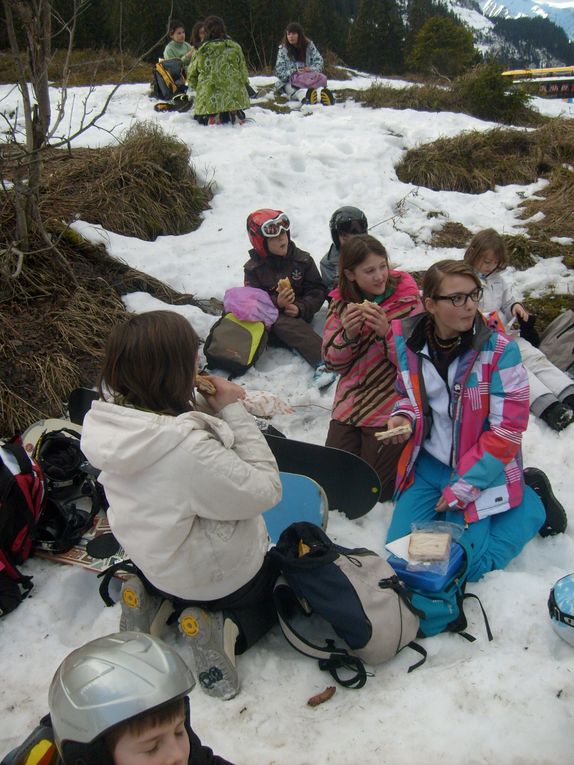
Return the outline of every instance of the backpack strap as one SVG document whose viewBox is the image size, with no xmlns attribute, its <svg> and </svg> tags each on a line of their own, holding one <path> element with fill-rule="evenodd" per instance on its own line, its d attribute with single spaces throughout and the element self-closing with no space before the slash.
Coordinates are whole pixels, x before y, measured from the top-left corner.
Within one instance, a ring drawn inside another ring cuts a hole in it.
<svg viewBox="0 0 574 765">
<path fill-rule="evenodd" d="M 479 597 L 473 593 L 467 593 L 465 592 L 462 596 L 462 601 L 471 598 L 475 599 L 479 605 L 484 619 L 486 632 L 489 642 L 493 641 L 493 634 L 492 634 L 487 615 Z M 472 643 L 475 639 L 475 638 L 467 633 L 461 632 L 460 634 L 464 637 L 471 640 Z"/>
<path fill-rule="evenodd" d="M 326 639 L 324 647 L 309 641 L 294 628 L 290 618 L 291 604 L 299 602 L 291 588 L 284 577 L 280 575 L 275 585 L 273 594 L 279 622 L 283 633 L 288 642 L 302 654 L 318 660 L 320 669 L 328 671 L 335 681 L 344 687 L 359 689 L 365 685 L 368 676 L 363 663 L 358 657 L 350 655 L 347 650 L 337 647 L 333 640 Z M 345 678 L 340 675 L 341 670 L 346 670 L 352 673 L 351 677 Z"/>
<path fill-rule="evenodd" d="M 111 597 L 109 593 L 109 584 L 114 575 L 119 571 L 123 571 L 130 574 L 140 575 L 139 570 L 131 560 L 127 559 L 113 564 L 96 576 L 102 579 L 99 589 L 99 593 L 106 606 L 109 607 L 115 605 L 115 601 Z"/>
</svg>

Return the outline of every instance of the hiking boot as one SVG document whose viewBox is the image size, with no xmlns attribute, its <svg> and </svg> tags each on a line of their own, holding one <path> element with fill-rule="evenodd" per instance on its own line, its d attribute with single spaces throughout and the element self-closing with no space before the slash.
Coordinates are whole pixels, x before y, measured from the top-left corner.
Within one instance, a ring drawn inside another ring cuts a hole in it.
<svg viewBox="0 0 574 765">
<path fill-rule="evenodd" d="M 178 619 L 179 629 L 191 650 L 195 673 L 202 688 L 208 695 L 226 700 L 234 697 L 239 692 L 239 680 L 235 664 L 235 642 L 239 631 L 237 625 L 221 611 L 208 612 L 198 607 L 188 607 L 182 611 Z"/>
<path fill-rule="evenodd" d="M 567 404 L 559 401 L 556 401 L 544 410 L 540 416 L 552 429 L 558 432 L 563 430 L 574 421 L 574 412 Z"/>
<path fill-rule="evenodd" d="M 337 374 L 334 372 L 327 369 L 324 363 L 320 362 L 316 368 L 313 377 L 313 385 L 321 390 L 330 386 L 337 378 Z"/>
<path fill-rule="evenodd" d="M 546 514 L 546 518 L 545 522 L 538 532 L 543 537 L 564 533 L 567 527 L 567 516 L 564 508 L 553 494 L 549 479 L 543 471 L 537 468 L 528 467 L 524 469 L 524 477 L 526 485 L 532 488 L 539 496 L 543 504 Z"/>
<path fill-rule="evenodd" d="M 316 89 L 312 88 L 308 88 L 305 96 L 300 103 L 305 104 L 318 104 L 318 94 Z"/>
<path fill-rule="evenodd" d="M 121 606 L 120 631 L 138 631 L 160 637 L 168 617 L 172 610 L 172 603 L 159 595 L 149 593 L 138 576 L 134 575 L 128 578 L 122 583 L 120 600 Z"/>
<path fill-rule="evenodd" d="M 321 89 L 320 100 L 323 105 L 332 105 L 336 102 L 333 94 L 331 90 L 325 87 Z"/>
</svg>

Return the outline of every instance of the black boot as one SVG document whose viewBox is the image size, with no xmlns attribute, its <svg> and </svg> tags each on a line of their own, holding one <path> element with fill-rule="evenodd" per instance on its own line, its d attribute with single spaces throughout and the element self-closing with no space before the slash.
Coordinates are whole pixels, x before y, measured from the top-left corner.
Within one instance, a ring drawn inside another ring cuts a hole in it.
<svg viewBox="0 0 574 765">
<path fill-rule="evenodd" d="M 559 401 L 556 401 L 545 409 L 540 416 L 553 430 L 560 431 L 564 429 L 574 421 L 574 412 L 567 404 Z"/>
<path fill-rule="evenodd" d="M 526 485 L 532 488 L 539 496 L 543 504 L 546 514 L 545 522 L 538 532 L 543 537 L 554 535 L 565 532 L 567 525 L 567 516 L 564 508 L 553 494 L 549 479 L 543 471 L 537 468 L 528 467 L 524 469 L 524 477 Z"/>
</svg>

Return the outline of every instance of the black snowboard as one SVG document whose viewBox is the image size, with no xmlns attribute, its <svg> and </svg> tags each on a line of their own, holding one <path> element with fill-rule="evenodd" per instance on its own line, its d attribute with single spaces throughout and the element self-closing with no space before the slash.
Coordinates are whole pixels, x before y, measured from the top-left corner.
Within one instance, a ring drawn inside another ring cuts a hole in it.
<svg viewBox="0 0 574 765">
<path fill-rule="evenodd" d="M 68 401 L 68 416 L 73 424 L 82 425 L 85 416 L 90 409 L 93 401 L 99 398 L 98 392 L 87 388 L 76 388 L 70 393 Z"/>
<path fill-rule="evenodd" d="M 305 475 L 316 481 L 324 490 L 327 496 L 330 510 L 339 510 L 351 519 L 359 518 L 369 512 L 378 501 L 381 488 L 380 480 L 374 469 L 360 457 L 342 450 L 280 437 L 264 433 L 266 439 L 277 461 L 280 471 Z"/>
</svg>

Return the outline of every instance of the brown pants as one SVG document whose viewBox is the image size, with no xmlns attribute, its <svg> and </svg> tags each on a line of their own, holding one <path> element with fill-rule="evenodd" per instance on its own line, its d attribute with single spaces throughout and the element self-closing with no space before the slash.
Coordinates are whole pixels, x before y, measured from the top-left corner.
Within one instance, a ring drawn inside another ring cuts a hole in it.
<svg viewBox="0 0 574 765">
<path fill-rule="evenodd" d="M 387 501 L 393 497 L 397 466 L 404 444 L 389 444 L 379 442 L 373 434 L 378 431 L 386 430 L 386 426 L 372 427 L 360 427 L 331 420 L 326 441 L 326 446 L 342 449 L 361 457 L 374 468 L 380 479 L 382 487 L 379 501 Z"/>
<path fill-rule="evenodd" d="M 316 367 L 322 360 L 321 349 L 322 339 L 305 320 L 299 317 L 290 317 L 281 313 L 271 329 L 271 335 L 280 342 L 278 343 L 299 352 L 303 357 L 312 367 Z"/>
</svg>

